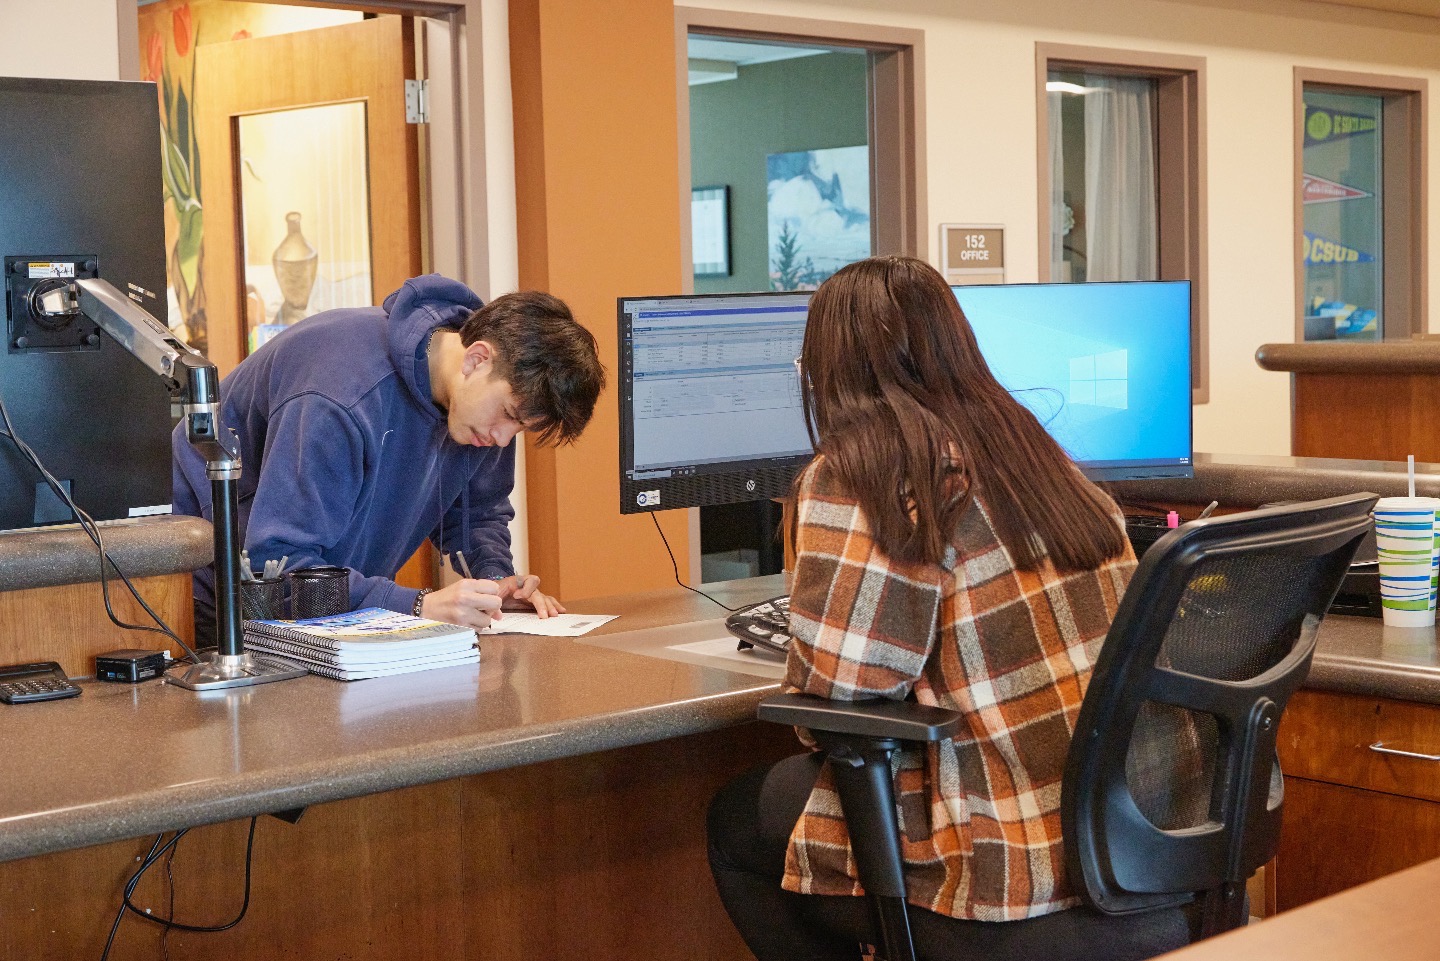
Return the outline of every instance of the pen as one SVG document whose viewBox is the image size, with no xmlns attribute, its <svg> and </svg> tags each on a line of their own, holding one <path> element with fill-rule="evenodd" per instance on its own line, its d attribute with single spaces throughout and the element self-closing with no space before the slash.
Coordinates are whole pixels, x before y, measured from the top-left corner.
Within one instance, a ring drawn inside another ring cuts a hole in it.
<svg viewBox="0 0 1440 961">
<path fill-rule="evenodd" d="M 460 571 L 466 579 L 473 579 L 467 560 L 462 552 L 457 551 L 454 555 L 457 561 Z"/>
<path fill-rule="evenodd" d="M 1205 507 L 1199 515 L 1197 519 L 1203 519 L 1209 517 L 1219 506 L 1218 500 L 1212 500 L 1209 505 Z"/>
</svg>

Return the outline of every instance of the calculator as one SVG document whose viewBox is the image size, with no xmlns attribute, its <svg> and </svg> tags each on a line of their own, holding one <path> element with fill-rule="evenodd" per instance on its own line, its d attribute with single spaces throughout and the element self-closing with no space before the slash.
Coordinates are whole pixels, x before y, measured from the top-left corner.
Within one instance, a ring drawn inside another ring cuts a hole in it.
<svg viewBox="0 0 1440 961">
<path fill-rule="evenodd" d="M 0 703 L 15 704 L 58 699 L 78 696 L 82 690 L 70 682 L 59 664 L 53 661 L 11 665 L 0 667 Z"/>
</svg>

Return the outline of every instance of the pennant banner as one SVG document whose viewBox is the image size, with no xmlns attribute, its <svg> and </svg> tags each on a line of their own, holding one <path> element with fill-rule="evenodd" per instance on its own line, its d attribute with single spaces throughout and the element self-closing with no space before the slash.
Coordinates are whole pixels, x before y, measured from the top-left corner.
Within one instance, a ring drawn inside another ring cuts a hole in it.
<svg viewBox="0 0 1440 961">
<path fill-rule="evenodd" d="M 1310 174 L 1306 173 L 1302 175 L 1302 195 L 1304 204 L 1314 204 L 1370 197 L 1374 196 L 1369 192 Z"/>
<path fill-rule="evenodd" d="M 1378 120 L 1374 117 L 1326 109 L 1307 105 L 1304 128 L 1305 136 L 1305 147 L 1355 135 L 1374 132 L 1378 129 Z"/>
<path fill-rule="evenodd" d="M 1324 238 L 1307 231 L 1303 237 L 1303 264 L 1308 265 L 1316 265 L 1350 263 L 1367 263 L 1374 262 L 1375 256 Z"/>
</svg>

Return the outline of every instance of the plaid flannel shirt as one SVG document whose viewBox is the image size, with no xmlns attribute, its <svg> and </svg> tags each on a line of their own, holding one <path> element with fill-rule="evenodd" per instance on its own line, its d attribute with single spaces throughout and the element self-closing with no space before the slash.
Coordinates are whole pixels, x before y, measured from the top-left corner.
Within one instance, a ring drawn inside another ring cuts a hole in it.
<svg viewBox="0 0 1440 961">
<path fill-rule="evenodd" d="M 801 479 L 798 502 L 797 559 L 792 584 L 787 681 L 791 689 L 839 700 L 913 695 L 917 702 L 962 711 L 962 732 L 952 739 L 897 753 L 893 761 L 909 902 L 947 916 L 989 921 L 1022 920 L 1077 905 L 1065 875 L 1059 808 L 1065 758 L 1090 671 L 1136 563 L 1131 549 L 1094 571 L 1060 573 L 1045 559 L 1035 571 L 1017 570 L 977 496 L 962 517 L 942 564 L 901 563 L 885 555 L 872 538 L 867 519 L 817 458 Z M 789 891 L 832 895 L 862 895 L 829 768 L 823 770 L 790 840 L 783 886 Z M 1117 525 L 1124 518 L 1111 504 Z"/>
</svg>

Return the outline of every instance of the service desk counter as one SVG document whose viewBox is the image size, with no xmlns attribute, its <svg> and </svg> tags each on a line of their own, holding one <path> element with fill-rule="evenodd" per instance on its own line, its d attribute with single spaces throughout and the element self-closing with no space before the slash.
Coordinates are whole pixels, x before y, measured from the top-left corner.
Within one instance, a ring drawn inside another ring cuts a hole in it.
<svg viewBox="0 0 1440 961">
<path fill-rule="evenodd" d="M 1402 461 L 1411 454 L 1421 461 L 1440 462 L 1440 435 L 1436 431 L 1435 411 L 1440 409 L 1440 341 L 1427 338 L 1419 340 L 1371 342 L 1332 341 L 1266 344 L 1257 349 L 1256 361 L 1265 370 L 1290 373 L 1292 389 L 1292 454 L 1308 457 L 1364 458 Z"/>
<path fill-rule="evenodd" d="M 752 721 L 756 703 L 777 687 L 778 665 L 727 654 L 721 609 L 679 587 L 570 604 L 572 611 L 621 615 L 580 640 L 487 635 L 480 665 L 347 683 L 313 677 L 203 695 L 154 682 L 132 687 L 84 681 L 79 699 L 0 709 L 6 768 L 0 798 L 0 957 L 97 957 L 125 880 L 154 833 L 198 825 L 181 846 L 173 873 L 178 917 L 212 924 L 230 919 L 239 903 L 249 815 L 305 811 L 295 825 L 262 816 L 256 833 L 252 903 L 245 922 L 222 935 L 169 934 L 170 946 L 209 956 L 287 957 L 564 958 L 748 958 L 720 908 L 705 867 L 702 814 L 714 789 L 741 770 L 795 751 L 792 732 Z M 1440 855 L 1440 764 L 1369 750 L 1378 741 L 1417 753 L 1440 754 L 1440 664 L 1433 630 L 1395 630 L 1369 618 L 1331 617 L 1323 623 L 1312 674 L 1284 717 L 1280 748 L 1287 777 L 1287 827 L 1275 873 L 1277 904 L 1286 908 Z M 1172 482 L 1127 482 L 1114 488 L 1123 501 L 1225 502 L 1230 508 L 1404 484 L 1403 465 L 1204 457 L 1193 482 L 1177 495 Z M 732 607 L 784 592 L 783 576 L 714 585 L 714 596 Z M 127 920 L 112 958 L 155 957 L 159 929 Z M 168 903 L 169 881 L 157 867 L 137 891 L 150 907 Z M 67 634 L 32 606 L 17 608 L 48 644 Z M 1426 470 L 1420 487 L 1440 493 L 1440 478 Z M 26 589 L 0 593 L 0 605 L 39 589 Z"/>
<path fill-rule="evenodd" d="M 176 868 L 179 914 L 211 924 L 239 904 L 249 815 L 305 811 L 297 824 L 262 817 L 257 831 L 253 901 L 245 923 L 221 935 L 170 934 L 170 946 L 219 957 L 746 958 L 709 882 L 703 844 L 704 807 L 718 785 L 745 768 L 799 750 L 792 731 L 753 721 L 756 702 L 777 688 L 775 678 L 705 665 L 706 655 L 645 656 L 612 646 L 674 647 L 680 630 L 689 645 L 724 634 L 718 606 L 677 588 L 569 605 L 572 611 L 621 615 L 583 639 L 485 635 L 480 665 L 346 683 L 313 677 L 203 694 L 154 681 L 135 686 L 81 681 L 81 697 L 0 709 L 6 771 L 0 782 L 0 861 L 0 957 L 98 956 L 125 877 L 149 843 L 141 836 L 203 824 L 182 845 Z M 712 586 L 716 598 L 734 607 L 784 592 L 778 576 Z M 113 958 L 156 957 L 159 928 L 127 921 Z M 140 891 L 158 908 L 165 871 L 157 867 Z M 27 954 L 27 936 L 57 947 L 50 955 Z"/>
</svg>

